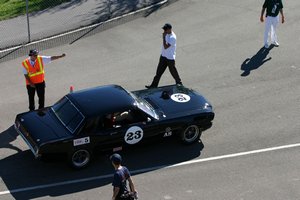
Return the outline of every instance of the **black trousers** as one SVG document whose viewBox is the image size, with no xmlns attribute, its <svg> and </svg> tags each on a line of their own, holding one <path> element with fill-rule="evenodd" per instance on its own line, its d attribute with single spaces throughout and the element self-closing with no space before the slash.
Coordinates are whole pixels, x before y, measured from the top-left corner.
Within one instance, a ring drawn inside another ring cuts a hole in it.
<svg viewBox="0 0 300 200">
<path fill-rule="evenodd" d="M 32 87 L 29 85 L 25 86 L 27 87 L 27 91 L 29 100 L 29 109 L 30 111 L 35 110 L 35 92 L 37 92 L 39 107 L 39 109 L 44 108 L 45 100 L 45 82 L 41 82 L 43 83 L 34 84 L 35 86 L 36 87 Z"/>
<path fill-rule="evenodd" d="M 161 56 L 160 57 L 159 62 L 157 68 L 156 74 L 150 86 L 153 87 L 158 87 L 159 82 L 162 75 L 166 69 L 168 67 L 171 74 L 175 80 L 176 84 L 181 84 L 181 80 L 178 73 L 176 68 L 175 65 L 175 60 L 170 60 L 165 57 Z"/>
</svg>

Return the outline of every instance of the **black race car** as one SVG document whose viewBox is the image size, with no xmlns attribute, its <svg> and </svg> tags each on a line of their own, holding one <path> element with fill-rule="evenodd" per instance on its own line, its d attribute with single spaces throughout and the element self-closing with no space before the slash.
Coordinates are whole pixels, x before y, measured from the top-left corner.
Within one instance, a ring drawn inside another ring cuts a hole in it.
<svg viewBox="0 0 300 200">
<path fill-rule="evenodd" d="M 52 106 L 39 110 L 22 113 L 16 116 L 15 124 L 15 128 L 20 135 L 28 145 L 36 158 L 49 154 L 64 153 L 68 156 L 69 163 L 75 168 L 82 168 L 88 165 L 91 159 L 92 153 L 96 150 L 110 150 L 117 151 L 128 145 L 131 146 L 144 142 L 155 136 L 162 138 L 177 135 L 183 143 L 189 144 L 199 141 L 201 132 L 211 127 L 214 114 L 211 104 L 202 96 L 198 93 L 181 85 L 174 85 L 130 92 L 117 85 L 107 85 L 69 93 Z"/>
</svg>

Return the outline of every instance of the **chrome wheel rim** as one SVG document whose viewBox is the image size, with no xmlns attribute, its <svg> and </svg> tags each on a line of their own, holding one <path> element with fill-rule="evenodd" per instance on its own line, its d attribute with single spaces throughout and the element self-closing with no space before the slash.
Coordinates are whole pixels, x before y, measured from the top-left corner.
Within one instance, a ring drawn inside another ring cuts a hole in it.
<svg viewBox="0 0 300 200">
<path fill-rule="evenodd" d="M 184 136 L 184 140 L 189 143 L 194 141 L 198 138 L 199 134 L 199 130 L 198 126 L 194 125 L 192 125 L 190 126 L 185 129 Z"/>
<path fill-rule="evenodd" d="M 74 166 L 78 167 L 82 167 L 88 163 L 90 159 L 90 153 L 86 150 L 79 150 L 75 152 L 72 157 L 72 162 Z"/>
</svg>

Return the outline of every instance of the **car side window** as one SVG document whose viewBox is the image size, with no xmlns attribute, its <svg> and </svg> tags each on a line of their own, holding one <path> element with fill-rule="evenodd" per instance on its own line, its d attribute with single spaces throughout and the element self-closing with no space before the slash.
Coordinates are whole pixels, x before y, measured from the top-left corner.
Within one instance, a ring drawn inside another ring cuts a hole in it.
<svg viewBox="0 0 300 200">
<path fill-rule="evenodd" d="M 107 128 L 113 128 L 115 119 L 114 118 L 114 113 L 110 113 L 110 114 L 105 115 L 103 119 L 104 128 L 106 129 Z"/>
<path fill-rule="evenodd" d="M 113 128 L 111 127 L 117 128 L 122 126 L 129 125 L 135 123 L 142 122 L 147 120 L 147 118 L 137 111 L 135 110 L 124 110 L 126 111 L 119 112 L 115 112 L 110 114 L 105 117 L 105 121 L 104 126 L 108 128 Z"/>
<path fill-rule="evenodd" d="M 101 117 L 94 117 L 96 118 L 92 118 L 87 120 L 83 130 L 86 133 L 95 133 L 103 129 L 104 128 L 103 119 L 102 121 Z"/>
</svg>

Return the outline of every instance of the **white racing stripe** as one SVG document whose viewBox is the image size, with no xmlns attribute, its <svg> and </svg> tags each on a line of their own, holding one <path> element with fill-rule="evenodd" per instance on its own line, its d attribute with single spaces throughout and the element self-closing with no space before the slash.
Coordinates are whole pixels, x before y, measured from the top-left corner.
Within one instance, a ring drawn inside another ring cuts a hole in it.
<svg viewBox="0 0 300 200">
<path fill-rule="evenodd" d="M 131 171 L 131 174 L 135 174 L 140 173 L 151 171 L 164 168 L 171 168 L 198 163 L 223 159 L 237 157 L 248 155 L 261 153 L 291 148 L 300 147 L 300 143 L 295 143 L 297 144 L 293 144 L 275 147 L 256 150 L 225 155 L 213 157 L 194 160 L 184 162 L 172 165 L 165 165 L 142 169 Z M 13 193 L 24 192 L 34 190 L 60 186 L 64 185 L 68 185 L 78 183 L 96 180 L 106 179 L 107 178 L 111 178 L 113 174 L 109 174 L 107 175 L 97 176 L 88 178 L 66 181 L 55 183 L 36 186 L 17 189 L 2 191 L 0 191 L 0 195 L 12 194 Z"/>
</svg>

